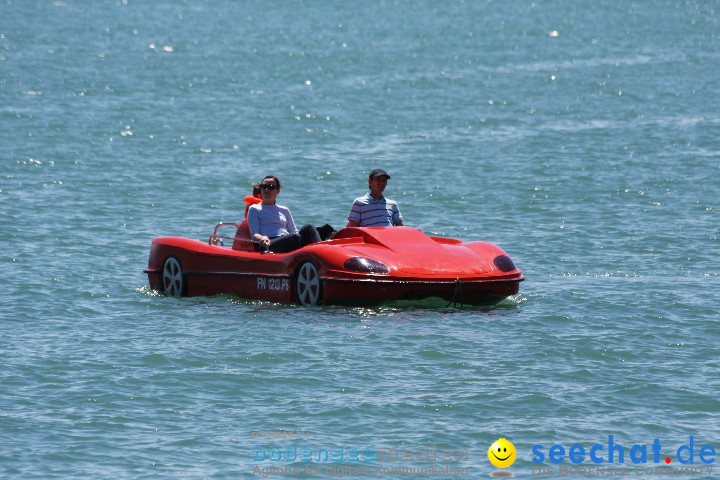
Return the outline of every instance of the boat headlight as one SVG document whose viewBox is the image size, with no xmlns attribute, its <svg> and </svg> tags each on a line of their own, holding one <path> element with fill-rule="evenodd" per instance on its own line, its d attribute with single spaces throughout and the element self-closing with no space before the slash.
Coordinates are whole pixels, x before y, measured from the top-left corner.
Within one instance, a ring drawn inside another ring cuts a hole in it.
<svg viewBox="0 0 720 480">
<path fill-rule="evenodd" d="M 506 255 L 501 255 L 496 257 L 493 261 L 494 265 L 502 272 L 510 272 L 516 270 L 516 267 L 510 257 Z"/>
<path fill-rule="evenodd" d="M 383 264 L 374 260 L 362 257 L 354 257 L 344 262 L 344 268 L 348 270 L 366 273 L 378 273 L 385 274 L 389 273 L 389 269 Z"/>
</svg>

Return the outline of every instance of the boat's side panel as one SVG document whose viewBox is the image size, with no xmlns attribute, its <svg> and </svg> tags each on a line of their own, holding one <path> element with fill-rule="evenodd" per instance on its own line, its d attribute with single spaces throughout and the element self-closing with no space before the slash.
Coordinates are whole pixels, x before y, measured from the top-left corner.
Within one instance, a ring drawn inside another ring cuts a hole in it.
<svg viewBox="0 0 720 480">
<path fill-rule="evenodd" d="M 463 304 L 480 305 L 494 305 L 509 296 L 518 293 L 521 279 L 501 281 L 460 282 L 404 281 L 351 280 L 326 278 L 323 283 L 326 304 L 378 304 L 386 301 L 399 300 L 418 300 L 434 297 Z"/>
<path fill-rule="evenodd" d="M 162 291 L 162 273 L 165 262 L 171 257 L 177 259 L 182 269 L 184 284 L 183 296 L 210 296 L 220 294 L 234 294 L 244 298 L 265 300 L 283 303 L 293 302 L 293 261 L 284 256 L 270 254 L 262 256 L 254 252 L 240 252 L 207 245 L 191 240 L 170 237 L 157 239 L 153 242 L 147 272 L 151 288 Z"/>
<path fill-rule="evenodd" d="M 287 275 L 239 274 L 227 272 L 199 273 L 190 271 L 187 275 L 187 296 L 210 296 L 220 294 L 233 294 L 243 298 L 263 300 L 281 303 L 293 303 L 293 278 Z"/>
</svg>

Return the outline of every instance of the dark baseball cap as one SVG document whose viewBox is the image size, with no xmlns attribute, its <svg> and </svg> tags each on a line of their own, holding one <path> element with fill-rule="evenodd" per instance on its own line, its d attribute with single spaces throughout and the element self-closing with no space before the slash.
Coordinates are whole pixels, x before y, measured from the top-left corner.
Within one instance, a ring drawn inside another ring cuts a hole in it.
<svg viewBox="0 0 720 480">
<path fill-rule="evenodd" d="M 384 169 L 377 168 L 377 169 L 372 170 L 369 175 L 369 179 L 373 179 L 374 177 L 385 176 L 389 179 L 391 178 L 388 174 Z"/>
</svg>

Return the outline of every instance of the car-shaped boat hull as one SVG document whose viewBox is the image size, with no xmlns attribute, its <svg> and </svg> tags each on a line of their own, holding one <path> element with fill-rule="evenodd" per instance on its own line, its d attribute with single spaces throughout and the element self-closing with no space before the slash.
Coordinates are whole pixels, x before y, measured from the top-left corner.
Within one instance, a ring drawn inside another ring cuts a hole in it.
<svg viewBox="0 0 720 480">
<path fill-rule="evenodd" d="M 419 300 L 431 297 L 438 297 L 457 304 L 490 305 L 518 292 L 523 276 L 503 250 L 487 242 L 462 242 L 458 240 L 429 236 L 414 228 L 406 227 L 388 227 L 346 228 L 336 233 L 333 239 L 310 245 L 289 253 L 259 253 L 249 238 L 246 225 L 220 224 L 207 242 L 178 237 L 161 237 L 153 240 L 147 272 L 151 288 L 172 296 L 208 296 L 220 294 L 233 294 L 243 298 L 308 305 L 327 304 L 370 305 L 395 300 Z M 218 227 L 234 227 L 237 231 L 234 237 L 223 237 L 218 234 Z"/>
</svg>

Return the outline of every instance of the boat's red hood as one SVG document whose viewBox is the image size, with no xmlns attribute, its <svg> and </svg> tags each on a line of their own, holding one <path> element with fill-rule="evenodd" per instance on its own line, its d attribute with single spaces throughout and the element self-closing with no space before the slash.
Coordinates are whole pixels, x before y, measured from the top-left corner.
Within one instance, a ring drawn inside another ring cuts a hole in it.
<svg viewBox="0 0 720 480">
<path fill-rule="evenodd" d="M 493 263 L 497 257 L 507 255 L 503 250 L 492 244 L 483 242 L 462 243 L 456 240 L 437 237 L 430 237 L 415 228 L 405 227 L 379 228 L 348 228 L 339 232 L 334 238 L 362 237 L 362 242 L 345 245 L 342 250 L 364 257 L 379 261 L 389 267 L 391 276 L 425 277 L 472 276 L 506 276 L 513 273 L 519 274 L 518 270 L 502 271 Z"/>
</svg>

